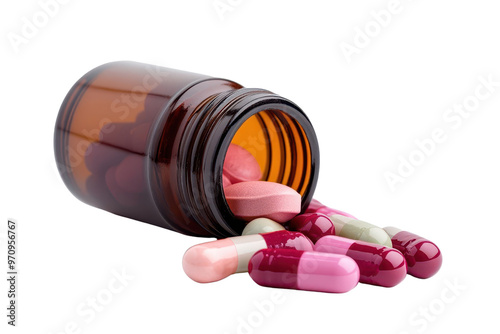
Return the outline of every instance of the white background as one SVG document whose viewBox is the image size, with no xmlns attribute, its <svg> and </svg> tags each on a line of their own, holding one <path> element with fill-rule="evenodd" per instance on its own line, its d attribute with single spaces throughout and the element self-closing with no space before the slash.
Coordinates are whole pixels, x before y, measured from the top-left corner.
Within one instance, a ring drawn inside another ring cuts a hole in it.
<svg viewBox="0 0 500 334">
<path fill-rule="evenodd" d="M 397 12 L 381 30 L 370 12 L 388 9 L 390 1 L 299 1 L 221 0 L 231 8 L 220 17 L 210 1 L 68 1 L 37 32 L 15 48 L 9 40 L 15 34 L 22 35 L 23 17 L 32 22 L 42 9 L 36 0 L 5 2 L 0 10 L 2 59 L 1 163 L 0 216 L 2 270 L 5 274 L 5 235 L 7 217 L 16 218 L 20 225 L 18 327 L 6 326 L 7 281 L 0 283 L 1 333 L 273 333 L 284 332 L 333 333 L 410 333 L 483 332 L 496 327 L 498 287 L 499 186 L 500 86 L 459 124 L 442 119 L 448 109 L 466 100 L 472 103 L 481 77 L 500 81 L 499 3 L 492 1 L 459 1 L 401 0 Z M 232 79 L 248 87 L 263 87 L 295 101 L 309 116 L 320 140 L 321 174 L 315 197 L 327 204 L 380 226 L 393 225 L 429 238 L 439 245 L 445 258 L 442 270 L 428 281 L 410 277 L 392 289 L 360 284 L 350 292 L 341 295 L 263 288 L 243 273 L 212 284 L 197 284 L 185 276 L 180 263 L 184 250 L 202 240 L 119 217 L 81 203 L 66 189 L 55 168 L 53 153 L 53 128 L 60 104 L 74 81 L 97 65 L 116 60 L 132 60 Z M 434 128 L 442 128 L 447 138 L 392 191 L 383 174 L 397 171 L 400 155 L 406 159 L 418 148 L 414 141 L 430 138 Z M 354 46 L 359 30 L 368 27 L 372 36 L 348 60 L 340 49 L 343 42 Z M 107 290 L 116 270 L 133 277 L 115 294 Z M 112 296 L 100 312 L 92 313 L 86 303 L 94 297 Z"/>
</svg>

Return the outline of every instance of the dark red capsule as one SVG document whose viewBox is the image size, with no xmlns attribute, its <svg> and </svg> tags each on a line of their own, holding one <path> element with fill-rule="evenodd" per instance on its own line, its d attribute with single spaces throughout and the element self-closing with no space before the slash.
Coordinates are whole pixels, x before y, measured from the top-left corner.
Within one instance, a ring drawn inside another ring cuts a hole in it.
<svg viewBox="0 0 500 334">
<path fill-rule="evenodd" d="M 335 235 L 335 227 L 333 223 L 330 218 L 325 215 L 321 213 L 306 213 L 297 216 L 287 223 L 287 227 L 289 230 L 301 232 L 306 236 L 314 243 L 322 237 L 326 235 Z"/>
<path fill-rule="evenodd" d="M 439 248 L 432 242 L 415 234 L 392 227 L 387 227 L 383 229 L 390 235 L 394 248 L 399 250 L 404 256 L 406 260 L 408 273 L 412 276 L 425 279 L 432 276 L 438 272 L 442 264 L 442 255 Z"/>
<path fill-rule="evenodd" d="M 400 283 L 405 277 L 407 272 L 405 258 L 398 250 L 380 245 L 366 242 L 358 240 L 354 240 L 337 236 L 325 236 L 316 242 L 314 249 L 315 251 L 346 255 L 352 258 L 358 264 L 360 271 L 360 282 L 387 287 L 392 287 Z"/>
</svg>

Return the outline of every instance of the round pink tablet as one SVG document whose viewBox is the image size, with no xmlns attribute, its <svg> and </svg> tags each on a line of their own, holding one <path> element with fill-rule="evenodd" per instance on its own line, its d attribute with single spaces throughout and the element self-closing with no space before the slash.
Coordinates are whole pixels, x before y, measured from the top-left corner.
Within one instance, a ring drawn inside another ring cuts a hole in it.
<svg viewBox="0 0 500 334">
<path fill-rule="evenodd" d="M 256 181 L 261 179 L 262 175 L 260 167 L 253 155 L 243 148 L 235 144 L 230 144 L 224 161 L 223 170 L 224 175 L 228 178 L 231 183 L 235 183 L 249 181 Z"/>
<path fill-rule="evenodd" d="M 289 187 L 278 183 L 262 181 L 253 181 L 249 182 L 242 182 L 230 185 L 224 189 L 226 200 L 231 210 L 235 216 L 246 221 L 250 221 L 258 217 L 268 218 L 280 223 L 284 223 L 300 213 L 301 207 L 301 195 L 293 189 Z"/>
<path fill-rule="evenodd" d="M 224 174 L 222 176 L 223 188 L 225 188 L 231 185 L 231 183 L 228 177 Z"/>
</svg>

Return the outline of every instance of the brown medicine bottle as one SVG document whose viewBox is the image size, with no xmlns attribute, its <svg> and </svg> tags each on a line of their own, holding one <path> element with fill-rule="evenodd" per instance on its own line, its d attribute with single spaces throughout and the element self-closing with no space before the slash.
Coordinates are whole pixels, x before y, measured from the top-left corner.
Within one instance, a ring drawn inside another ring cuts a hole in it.
<svg viewBox="0 0 500 334">
<path fill-rule="evenodd" d="M 69 91 L 60 109 L 56 122 L 54 138 L 56 162 L 64 183 L 75 196 L 84 202 L 107 211 L 189 235 L 219 237 L 233 236 L 241 233 L 244 223 L 233 216 L 225 200 L 222 184 L 222 169 L 226 150 L 231 142 L 247 149 L 257 160 L 262 170 L 263 180 L 285 184 L 297 190 L 302 196 L 303 210 L 310 201 L 317 182 L 319 167 L 319 149 L 314 129 L 302 110 L 292 102 L 267 90 L 247 88 L 228 80 L 140 63 L 122 61 L 102 65 L 85 74 Z"/>
</svg>

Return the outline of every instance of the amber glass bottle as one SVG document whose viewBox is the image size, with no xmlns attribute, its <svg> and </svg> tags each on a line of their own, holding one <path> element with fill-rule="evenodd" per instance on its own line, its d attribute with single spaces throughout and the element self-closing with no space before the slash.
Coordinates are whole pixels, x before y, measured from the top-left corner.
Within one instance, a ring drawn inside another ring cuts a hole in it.
<svg viewBox="0 0 500 334">
<path fill-rule="evenodd" d="M 263 89 L 250 89 L 228 80 L 135 62 L 113 62 L 95 68 L 82 77 L 71 89 L 63 102 L 56 122 L 54 139 L 55 155 L 59 171 L 67 187 L 80 200 L 101 209 L 186 234 L 198 236 L 225 237 L 240 234 L 245 224 L 233 216 L 225 200 L 222 184 L 222 169 L 226 150 L 231 142 L 247 149 L 257 159 L 262 171 L 262 179 L 288 185 L 301 193 L 303 210 L 311 199 L 316 185 L 319 168 L 319 149 L 314 129 L 302 110 L 291 101 Z"/>
</svg>

